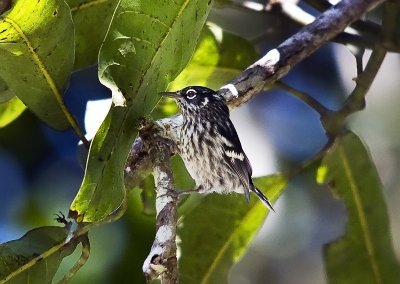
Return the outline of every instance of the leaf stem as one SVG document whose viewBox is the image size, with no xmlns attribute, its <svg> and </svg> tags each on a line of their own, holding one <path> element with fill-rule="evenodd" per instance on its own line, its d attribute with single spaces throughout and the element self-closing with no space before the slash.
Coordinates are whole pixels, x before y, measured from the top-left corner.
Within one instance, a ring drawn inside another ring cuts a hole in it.
<svg viewBox="0 0 400 284">
<path fill-rule="evenodd" d="M 88 236 L 88 234 L 87 233 L 78 238 L 80 239 L 79 240 L 82 245 L 82 250 L 80 258 L 78 259 L 74 265 L 64 276 L 58 283 L 59 284 L 64 284 L 69 283 L 69 282 L 74 275 L 84 266 L 88 259 L 90 254 L 90 244 Z"/>
<path fill-rule="evenodd" d="M 322 116 L 326 115 L 330 110 L 320 103 L 310 95 L 295 88 L 294 88 L 280 80 L 281 81 L 277 81 L 274 85 L 274 87 L 284 90 L 301 100 L 317 112 Z"/>
</svg>

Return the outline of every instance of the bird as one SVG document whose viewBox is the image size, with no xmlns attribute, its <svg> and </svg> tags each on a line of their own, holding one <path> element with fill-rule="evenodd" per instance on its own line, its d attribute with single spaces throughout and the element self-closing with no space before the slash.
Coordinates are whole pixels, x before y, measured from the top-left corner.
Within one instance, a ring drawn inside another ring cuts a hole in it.
<svg viewBox="0 0 400 284">
<path fill-rule="evenodd" d="M 270 201 L 253 183 L 252 178 L 252 168 L 249 160 L 244 152 L 235 128 L 230 118 L 229 110 L 224 97 L 215 91 L 209 88 L 201 86 L 189 86 L 180 90 L 172 92 L 160 92 L 162 96 L 173 98 L 179 107 L 183 118 L 177 149 L 189 173 L 196 183 L 196 187 L 195 191 L 199 193 L 209 193 L 213 192 L 224 194 L 235 192 L 244 195 L 248 202 L 250 198 L 250 191 L 254 192 L 258 197 L 265 204 L 273 211 L 274 210 Z"/>
</svg>

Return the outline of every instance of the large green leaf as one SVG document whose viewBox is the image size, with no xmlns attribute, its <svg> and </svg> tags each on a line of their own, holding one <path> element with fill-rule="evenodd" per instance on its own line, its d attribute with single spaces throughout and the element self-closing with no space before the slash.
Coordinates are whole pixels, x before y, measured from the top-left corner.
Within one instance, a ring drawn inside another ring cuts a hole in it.
<svg viewBox="0 0 400 284">
<path fill-rule="evenodd" d="M 73 119 L 63 103 L 62 95 L 67 83 L 68 78 L 72 70 L 74 59 L 74 29 L 69 8 L 63 0 L 18 0 L 13 2 L 12 8 L 0 18 L 0 75 L 14 94 L 22 100 L 27 107 L 31 110 L 42 120 L 52 127 L 59 129 L 66 129 Z"/>
<path fill-rule="evenodd" d="M 82 68 L 91 65 L 96 64 L 98 59 L 98 53 L 102 42 L 105 36 L 111 20 L 113 13 L 119 0 L 68 0 L 66 1 L 69 5 L 75 26 L 75 69 Z"/>
<path fill-rule="evenodd" d="M 34 229 L 28 232 L 20 239 L 7 242 L 0 245 L 0 283 L 25 283 L 36 284 L 51 283 L 54 276 L 63 258 L 71 254 L 77 245 L 69 245 L 65 247 L 63 245 L 69 231 L 64 227 L 48 226 L 50 227 L 42 227 Z"/>
<path fill-rule="evenodd" d="M 216 89 L 230 81 L 258 58 L 258 54 L 252 44 L 246 40 L 240 37 L 224 31 L 213 24 L 211 24 L 203 30 L 199 44 L 191 60 L 188 65 L 172 83 L 169 87 L 172 90 L 177 90 L 190 85 L 201 85 Z"/>
<path fill-rule="evenodd" d="M 238 261 L 254 236 L 264 221 L 266 216 L 269 212 L 265 205 L 254 195 L 251 196 L 251 201 L 247 202 L 243 195 L 221 195 L 214 194 L 204 197 L 194 209 L 190 210 L 184 214 L 182 223 L 179 229 L 178 233 L 182 241 L 180 247 L 182 252 L 179 264 L 180 268 L 180 283 L 226 283 L 229 270 L 234 263 Z M 282 176 L 270 176 L 256 179 L 255 183 L 259 189 L 263 191 L 271 201 L 275 201 L 279 196 L 286 184 L 286 179 Z"/>
<path fill-rule="evenodd" d="M 325 262 L 329 283 L 400 283 L 400 267 L 394 255 L 387 211 L 383 195 L 383 188 L 376 170 L 367 150 L 358 137 L 354 133 L 350 133 L 338 139 L 323 161 L 323 165 L 318 171 L 327 174 L 326 179 L 333 188 L 336 194 L 344 201 L 348 214 L 348 218 L 345 235 L 327 246 L 325 252 Z"/>
<path fill-rule="evenodd" d="M 123 171 L 126 158 L 132 143 L 137 134 L 136 125 L 139 118 L 151 111 L 159 99 L 158 92 L 164 90 L 170 81 L 175 78 L 187 63 L 196 45 L 198 37 L 208 14 L 212 1 L 199 0 L 195 1 L 184 0 L 174 1 L 138 1 L 121 0 L 114 14 L 111 25 L 100 51 L 99 60 L 99 77 L 102 83 L 112 90 L 114 104 L 97 133 L 92 143 L 89 155 L 85 177 L 79 192 L 70 208 L 72 216 L 77 217 L 79 221 L 93 222 L 103 218 L 115 210 L 121 203 L 124 197 L 124 188 Z"/>
</svg>

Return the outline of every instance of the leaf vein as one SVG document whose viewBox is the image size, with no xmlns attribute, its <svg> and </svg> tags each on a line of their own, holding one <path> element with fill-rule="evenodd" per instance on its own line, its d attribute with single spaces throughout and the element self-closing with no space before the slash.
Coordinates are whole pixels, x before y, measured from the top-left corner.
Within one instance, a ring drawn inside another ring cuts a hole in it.
<svg viewBox="0 0 400 284">
<path fill-rule="evenodd" d="M 224 254 L 231 244 L 234 238 L 235 234 L 241 226 L 242 223 L 246 220 L 247 220 L 248 216 L 253 213 L 253 211 L 257 209 L 258 210 L 261 205 L 257 204 L 252 207 L 243 217 L 232 232 L 227 240 L 221 248 L 216 255 L 216 256 L 210 266 L 205 275 L 201 281 L 202 284 L 206 284 L 209 283 L 209 278 L 210 278 L 213 271 L 215 271 L 221 258 L 222 258 Z"/>
<path fill-rule="evenodd" d="M 142 85 L 144 79 L 151 68 L 151 66 L 153 66 L 155 59 L 160 50 L 171 31 L 177 20 L 189 4 L 190 0 L 186 0 L 183 4 L 181 8 L 178 12 L 176 16 L 171 24 L 171 26 L 167 27 L 168 29 L 155 52 L 154 56 L 153 56 L 148 68 L 147 67 L 146 71 L 142 77 L 140 78 L 138 90 L 139 90 Z"/>
<path fill-rule="evenodd" d="M 49 73 L 46 67 L 33 47 L 30 41 L 21 28 L 16 22 L 9 18 L 5 18 L 4 21 L 10 24 L 14 29 L 21 37 L 23 42 L 27 47 L 33 59 L 33 60 L 44 77 L 59 106 L 61 110 L 64 114 L 67 120 L 82 141 L 85 142 L 86 140 L 82 132 L 71 113 L 68 110 L 65 104 L 64 104 L 62 96 L 55 83 L 52 77 Z"/>
<path fill-rule="evenodd" d="M 80 10 L 81 10 L 92 7 L 93 6 L 99 5 L 107 2 L 111 0 L 93 0 L 95 1 L 90 1 L 78 4 L 79 5 L 70 8 L 71 13 L 74 13 Z"/>
<path fill-rule="evenodd" d="M 376 281 L 376 283 L 383 283 L 378 266 L 375 259 L 375 252 L 371 238 L 371 234 L 369 230 L 366 218 L 365 213 L 362 207 L 362 203 L 358 187 L 353 176 L 349 162 L 343 146 L 339 146 L 339 151 L 347 179 L 348 179 L 350 186 L 351 192 L 353 196 L 356 207 L 357 214 L 358 216 L 363 233 L 364 240 L 368 254 L 368 258 Z"/>
<path fill-rule="evenodd" d="M 17 276 L 21 273 L 27 270 L 35 265 L 39 261 L 47 258 L 53 254 L 58 251 L 65 245 L 65 241 L 63 241 L 58 244 L 57 244 L 45 251 L 37 257 L 33 258 L 29 261 L 14 271 L 12 272 L 2 279 L 0 279 L 0 284 L 4 284 L 11 280 L 13 278 Z M 28 281 L 29 279 L 29 273 L 28 275 Z"/>
<path fill-rule="evenodd" d="M 167 29 L 169 30 L 172 28 L 165 23 L 157 18 L 151 15 L 143 13 L 143 12 L 136 10 L 128 10 L 130 11 L 125 11 L 121 12 L 118 16 L 122 15 L 126 13 L 134 13 L 134 14 L 143 16 L 148 18 L 157 23 L 161 25 Z M 172 24 L 171 26 L 174 24 L 172 22 Z"/>
</svg>

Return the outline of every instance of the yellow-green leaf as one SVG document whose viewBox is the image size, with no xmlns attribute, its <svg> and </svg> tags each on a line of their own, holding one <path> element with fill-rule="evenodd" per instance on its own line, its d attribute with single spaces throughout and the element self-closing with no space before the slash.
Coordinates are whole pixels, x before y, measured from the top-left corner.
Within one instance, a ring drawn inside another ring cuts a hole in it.
<svg viewBox="0 0 400 284">
<path fill-rule="evenodd" d="M 374 165 L 365 146 L 354 133 L 350 133 L 338 139 L 323 161 L 323 166 L 326 173 L 326 179 L 333 188 L 337 196 L 343 200 L 347 209 L 348 219 L 344 236 L 328 245 L 325 250 L 325 263 L 329 283 L 400 283 L 400 266 L 394 254 L 386 205 L 383 196 L 383 188 Z"/>
<path fill-rule="evenodd" d="M 15 97 L 5 103 L 1 104 L 0 105 L 0 128 L 1 128 L 7 125 L 19 117 L 26 108 L 26 106 L 16 97 Z"/>
<path fill-rule="evenodd" d="M 258 55 L 253 45 L 246 40 L 223 30 L 214 24 L 211 24 L 203 30 L 198 46 L 191 60 L 188 65 L 174 81 L 170 84 L 169 89 L 173 90 L 177 90 L 190 85 L 196 85 L 207 86 L 216 89 L 231 80 L 249 65 L 257 59 Z"/>
<path fill-rule="evenodd" d="M 75 27 L 75 69 L 77 69 L 92 65 L 97 63 L 99 50 L 108 28 L 115 8 L 119 1 L 117 0 L 67 0 L 68 5 L 70 6 L 71 12 Z"/>
<path fill-rule="evenodd" d="M 62 96 L 72 69 L 74 60 L 74 29 L 70 12 L 68 5 L 62 0 L 14 0 L 11 9 L 0 17 L 0 75 L 13 93 L 23 101 L 25 105 L 47 124 L 57 129 L 65 129 L 71 124 L 73 119 L 64 105 Z"/>
<path fill-rule="evenodd" d="M 76 244 L 72 244 L 67 246 L 62 246 L 69 231 L 64 227 L 49 226 L 34 229 L 28 232 L 20 239 L 7 242 L 0 245 L 0 283 L 27 283 L 34 284 L 51 283 L 54 276 L 63 258 L 69 255 L 74 251 Z"/>
<path fill-rule="evenodd" d="M 184 213 L 178 233 L 181 240 L 181 256 L 179 264 L 180 270 L 180 283 L 186 284 L 205 283 L 226 283 L 229 270 L 233 264 L 239 260 L 252 239 L 263 223 L 269 211 L 266 207 L 254 194 L 248 203 L 242 195 L 222 195 L 212 194 L 203 198 L 194 209 L 189 209 Z M 276 175 L 255 179 L 256 186 L 265 193 L 271 201 L 275 201 L 284 189 L 287 180 L 285 176 Z"/>
</svg>

